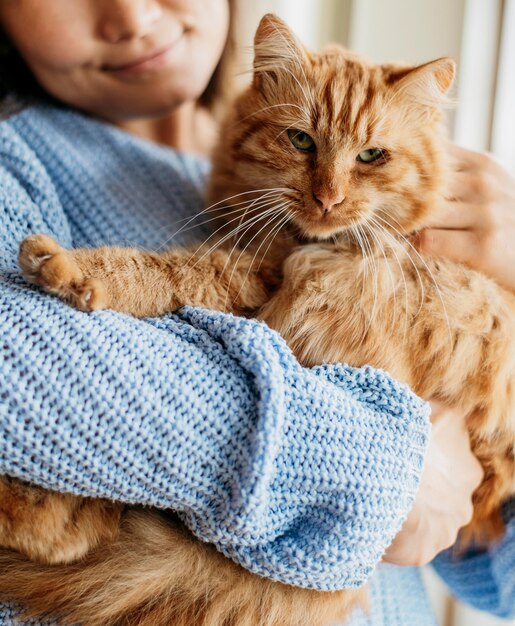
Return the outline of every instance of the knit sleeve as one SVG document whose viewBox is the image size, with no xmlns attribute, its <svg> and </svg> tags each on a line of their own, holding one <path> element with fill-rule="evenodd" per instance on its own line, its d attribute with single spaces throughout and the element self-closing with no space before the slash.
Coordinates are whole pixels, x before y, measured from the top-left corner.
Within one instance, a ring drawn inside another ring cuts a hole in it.
<svg viewBox="0 0 515 626">
<path fill-rule="evenodd" d="M 480 610 L 486 611 L 502 618 L 515 618 L 515 499 L 506 503 L 503 511 L 506 524 L 506 532 L 501 540 L 493 544 L 487 549 L 471 549 L 463 555 L 452 550 L 447 551 L 438 556 L 433 564 L 437 572 L 449 587 L 452 593 L 462 600 Z"/>
<path fill-rule="evenodd" d="M 0 213 L 2 244 L 0 259 L 0 472 L 31 481 L 51 489 L 176 509 L 193 532 L 250 570 L 292 584 L 327 590 L 362 585 L 399 529 L 412 504 L 420 476 L 428 433 L 428 407 L 407 389 L 376 369 L 333 366 L 302 369 L 281 338 L 262 323 L 198 309 L 189 309 L 158 319 L 138 320 L 108 311 L 85 315 L 26 284 L 16 269 L 16 250 L 20 238 L 36 230 L 47 232 L 67 244 L 69 236 L 66 220 L 51 186 L 41 194 L 41 171 L 22 176 L 11 159 L 9 167 L 0 168 Z"/>
</svg>

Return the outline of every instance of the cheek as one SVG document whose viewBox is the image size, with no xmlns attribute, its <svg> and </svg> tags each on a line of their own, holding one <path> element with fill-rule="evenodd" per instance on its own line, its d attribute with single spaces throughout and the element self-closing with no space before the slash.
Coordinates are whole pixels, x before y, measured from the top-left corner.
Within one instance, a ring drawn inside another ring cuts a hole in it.
<svg viewBox="0 0 515 626">
<path fill-rule="evenodd" d="M 172 19 L 181 21 L 188 30 L 188 49 L 187 62 L 184 68 L 192 82 L 198 81 L 205 82 L 210 78 L 219 61 L 227 40 L 230 19 L 229 6 L 228 0 L 171 0 L 163 2 L 171 20 Z"/>
<path fill-rule="evenodd" d="M 214 33 L 222 31 L 227 32 L 230 16 L 229 0 L 162 0 L 161 4 L 164 11 L 174 18 L 182 21 L 188 26 L 195 28 L 201 27 Z"/>
<path fill-rule="evenodd" d="M 195 47 L 194 52 L 195 56 L 194 63 L 189 64 L 190 73 L 193 69 L 197 75 L 204 74 L 203 79 L 209 79 L 214 71 L 220 59 L 226 44 L 229 30 L 229 9 L 227 0 L 210 0 L 206 3 L 204 0 L 198 16 L 198 20 L 195 28 L 192 34 L 192 43 Z"/>
<path fill-rule="evenodd" d="M 86 0 L 52 0 L 48 2 L 42 2 L 35 0 L 20 0 L 15 9 L 12 2 L 6 2 L 0 14 L 2 24 L 9 37 L 31 70 L 37 75 L 43 72 L 60 72 L 72 70 L 84 63 L 90 58 L 93 41 L 94 21 Z"/>
</svg>

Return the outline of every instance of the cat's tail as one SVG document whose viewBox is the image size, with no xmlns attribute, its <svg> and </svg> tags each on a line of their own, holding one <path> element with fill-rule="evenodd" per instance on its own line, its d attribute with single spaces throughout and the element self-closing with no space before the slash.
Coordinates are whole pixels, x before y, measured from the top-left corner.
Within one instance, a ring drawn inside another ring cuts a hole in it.
<svg viewBox="0 0 515 626">
<path fill-rule="evenodd" d="M 0 600 L 18 602 L 27 607 L 27 616 L 45 615 L 58 620 L 62 625 L 101 626 L 303 626 L 319 626 L 342 620 L 363 595 L 361 590 L 322 593 L 288 586 L 253 575 L 218 553 L 213 547 L 194 539 L 180 523 L 160 513 L 131 509 L 124 516 L 118 541 L 99 547 L 78 563 L 67 565 L 40 565 L 13 551 L 0 550 Z"/>
</svg>

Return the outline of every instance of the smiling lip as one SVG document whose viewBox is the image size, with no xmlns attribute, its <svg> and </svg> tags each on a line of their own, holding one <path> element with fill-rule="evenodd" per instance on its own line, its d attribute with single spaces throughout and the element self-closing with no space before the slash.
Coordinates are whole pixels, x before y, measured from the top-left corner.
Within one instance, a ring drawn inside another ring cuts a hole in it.
<svg viewBox="0 0 515 626">
<path fill-rule="evenodd" d="M 117 65 L 105 65 L 102 69 L 107 72 L 115 74 L 126 74 L 124 75 L 138 74 L 153 69 L 157 69 L 167 62 L 168 53 L 175 47 L 178 40 L 172 43 L 158 49 L 154 52 L 150 54 L 125 64 Z"/>
</svg>

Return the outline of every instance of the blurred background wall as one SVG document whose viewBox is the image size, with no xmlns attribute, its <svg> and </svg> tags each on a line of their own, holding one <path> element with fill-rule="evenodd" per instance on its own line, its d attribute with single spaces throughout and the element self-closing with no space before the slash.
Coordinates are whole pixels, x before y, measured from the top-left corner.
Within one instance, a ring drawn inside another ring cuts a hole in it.
<svg viewBox="0 0 515 626">
<path fill-rule="evenodd" d="M 492 152 L 515 175 L 515 0 L 241 0 L 238 32 L 242 70 L 250 68 L 252 38 L 259 19 L 267 12 L 274 12 L 287 21 L 304 43 L 313 48 L 319 48 L 329 42 L 338 42 L 376 61 L 400 61 L 418 63 L 449 55 L 458 62 L 458 73 L 454 94 L 458 103 L 449 117 L 449 133 L 456 142 L 471 149 Z M 499 620 L 472 610 L 451 598 L 442 584 L 428 567 L 426 575 L 431 596 L 441 626 L 515 626 L 515 620 Z"/>
<path fill-rule="evenodd" d="M 515 0 L 241 0 L 239 39 L 242 67 L 249 67 L 251 59 L 250 48 L 254 31 L 261 16 L 270 11 L 284 18 L 308 47 L 319 48 L 329 42 L 338 42 L 376 61 L 400 61 L 417 63 L 448 55 L 458 61 L 458 76 L 455 87 L 457 106 L 449 118 L 451 136 L 461 145 L 474 149 L 491 151 L 515 174 Z"/>
</svg>

